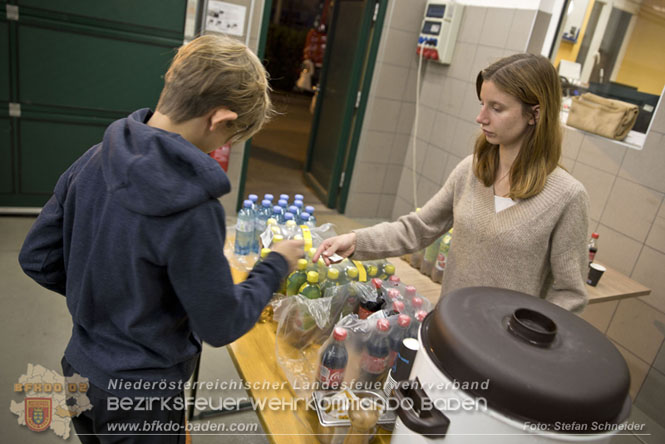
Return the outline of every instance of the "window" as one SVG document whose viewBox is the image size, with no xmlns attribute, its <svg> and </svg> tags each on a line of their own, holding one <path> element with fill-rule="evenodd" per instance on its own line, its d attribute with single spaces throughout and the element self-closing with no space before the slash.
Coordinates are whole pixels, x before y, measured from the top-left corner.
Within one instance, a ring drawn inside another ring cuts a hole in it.
<svg viewBox="0 0 665 444">
<path fill-rule="evenodd" d="M 662 48 L 665 41 L 665 0 L 566 0 L 552 51 L 552 62 L 564 79 L 564 93 L 575 94 L 590 92 L 606 97 L 636 104 L 640 110 L 637 121 L 631 133 L 636 144 L 644 137 L 665 85 L 665 60 Z"/>
</svg>

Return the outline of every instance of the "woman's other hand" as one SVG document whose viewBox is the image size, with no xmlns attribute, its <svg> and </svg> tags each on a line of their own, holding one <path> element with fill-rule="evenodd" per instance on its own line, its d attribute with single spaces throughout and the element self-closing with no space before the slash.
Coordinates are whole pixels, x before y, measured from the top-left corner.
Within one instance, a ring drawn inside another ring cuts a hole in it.
<svg viewBox="0 0 665 444">
<path fill-rule="evenodd" d="M 356 242 L 356 235 L 354 232 L 340 235 L 324 240 L 318 248 L 313 258 L 313 262 L 317 262 L 319 257 L 322 257 L 327 266 L 332 263 L 338 261 L 331 261 L 330 256 L 336 254 L 344 258 L 351 256 L 355 250 Z"/>
</svg>

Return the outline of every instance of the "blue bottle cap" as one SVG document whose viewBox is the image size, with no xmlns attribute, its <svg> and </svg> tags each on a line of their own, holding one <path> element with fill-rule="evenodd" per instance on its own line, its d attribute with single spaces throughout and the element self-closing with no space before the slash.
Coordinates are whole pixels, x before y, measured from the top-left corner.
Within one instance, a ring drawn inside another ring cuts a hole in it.
<svg viewBox="0 0 665 444">
<path fill-rule="evenodd" d="M 249 194 L 248 199 L 254 203 L 256 203 L 258 200 L 258 196 L 255 194 Z"/>
<path fill-rule="evenodd" d="M 299 211 L 298 210 L 297 206 L 293 205 L 291 205 L 288 209 L 289 212 L 295 214 Z"/>
<path fill-rule="evenodd" d="M 264 195 L 264 199 L 269 200 L 271 202 L 273 201 L 274 197 L 272 194 L 268 194 L 268 193 Z"/>
<path fill-rule="evenodd" d="M 302 209 L 303 206 L 303 202 L 299 200 L 296 200 L 293 205 L 300 209 Z"/>
<path fill-rule="evenodd" d="M 289 199 L 289 195 L 287 194 L 280 194 L 280 200 L 283 200 L 281 199 L 288 201 Z"/>
<path fill-rule="evenodd" d="M 285 208 L 288 204 L 286 200 L 281 199 L 278 201 L 278 205 L 281 207 Z"/>
<path fill-rule="evenodd" d="M 250 200 L 245 200 L 243 203 L 243 207 L 246 208 L 251 208 L 253 204 L 254 203 Z"/>
<path fill-rule="evenodd" d="M 273 206 L 273 214 L 277 213 L 278 214 L 282 214 L 282 207 L 278 206 Z"/>
<path fill-rule="evenodd" d="M 314 213 L 314 207 L 309 205 L 305 207 L 306 211 L 306 213 L 307 211 L 310 215 Z"/>
<path fill-rule="evenodd" d="M 304 199 L 303 195 L 301 194 L 295 194 L 294 196 L 294 200 L 298 200 L 303 201 Z"/>
<path fill-rule="evenodd" d="M 286 220 L 292 220 L 294 219 L 294 215 L 292 213 L 288 212 L 284 214 L 285 221 Z"/>
<path fill-rule="evenodd" d="M 271 207 L 271 201 L 266 199 L 265 198 L 262 202 L 262 206 L 265 207 Z"/>
<path fill-rule="evenodd" d="M 301 213 L 300 217 L 302 221 L 308 221 L 310 217 L 310 214 L 306 212 L 302 212 L 304 213 Z"/>
</svg>

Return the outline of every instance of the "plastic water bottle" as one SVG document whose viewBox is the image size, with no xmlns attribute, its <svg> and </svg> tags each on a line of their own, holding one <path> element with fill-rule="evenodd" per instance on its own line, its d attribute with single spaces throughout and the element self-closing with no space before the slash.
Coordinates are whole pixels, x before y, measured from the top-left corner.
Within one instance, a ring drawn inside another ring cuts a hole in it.
<svg viewBox="0 0 665 444">
<path fill-rule="evenodd" d="M 255 216 L 255 235 L 257 239 L 257 245 L 261 244 L 260 243 L 260 236 L 265 230 L 267 226 L 267 220 L 271 217 L 272 213 L 271 203 L 267 200 L 263 200 L 260 207 L 259 206 L 257 210 Z"/>
<path fill-rule="evenodd" d="M 270 216 L 276 220 L 278 224 L 283 224 L 284 222 L 284 212 L 282 207 L 277 205 L 273 207 L 272 216 Z"/>
<path fill-rule="evenodd" d="M 296 217 L 298 224 L 302 224 L 301 214 L 303 213 L 303 202 L 299 200 L 296 200 L 293 205 L 294 206 L 298 209 L 297 210 Z"/>
<path fill-rule="evenodd" d="M 316 218 L 314 214 L 315 210 L 313 206 L 307 206 L 306 205 L 305 210 L 309 215 L 309 219 L 308 224 L 311 228 L 316 227 Z"/>
<path fill-rule="evenodd" d="M 258 195 L 254 194 L 249 194 L 248 197 L 248 201 L 249 199 L 252 203 L 252 208 L 254 211 L 258 210 L 259 205 L 257 204 L 258 200 Z"/>
<path fill-rule="evenodd" d="M 243 208 L 239 211 L 237 219 L 235 245 L 234 251 L 236 255 L 248 255 L 252 250 L 255 242 L 254 227 L 254 215 L 252 209 L 252 202 L 249 200 L 245 200 L 243 204 Z"/>
<path fill-rule="evenodd" d="M 310 217 L 309 213 L 305 212 L 300 213 L 301 225 L 303 224 L 309 226 L 308 222 Z"/>
<path fill-rule="evenodd" d="M 288 212 L 288 205 L 287 200 L 281 199 L 278 202 L 278 207 L 279 205 L 282 209 L 282 212 L 283 214 L 287 212 Z"/>
<path fill-rule="evenodd" d="M 300 214 L 297 207 L 294 205 L 292 205 L 288 207 L 288 212 L 294 215 L 294 221 L 298 224 L 300 224 L 299 217 Z"/>
</svg>

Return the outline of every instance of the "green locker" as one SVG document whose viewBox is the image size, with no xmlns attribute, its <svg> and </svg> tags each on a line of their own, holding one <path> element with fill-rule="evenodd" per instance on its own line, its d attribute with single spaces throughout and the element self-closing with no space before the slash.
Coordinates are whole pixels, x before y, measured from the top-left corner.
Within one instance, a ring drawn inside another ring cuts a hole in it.
<svg viewBox="0 0 665 444">
<path fill-rule="evenodd" d="M 12 193 L 13 189 L 13 177 L 12 164 L 13 166 L 11 147 L 11 122 L 7 115 L 0 117 L 0 194 Z"/>
<path fill-rule="evenodd" d="M 155 106 L 163 84 L 163 75 L 176 50 L 183 42 L 187 0 L 106 0 L 101 2 L 85 0 L 9 0 L 10 7 L 18 12 L 0 21 L 0 156 L 0 206 L 41 206 L 47 201 L 58 178 L 72 162 L 90 147 L 100 141 L 107 124 L 139 108 Z"/>
</svg>

